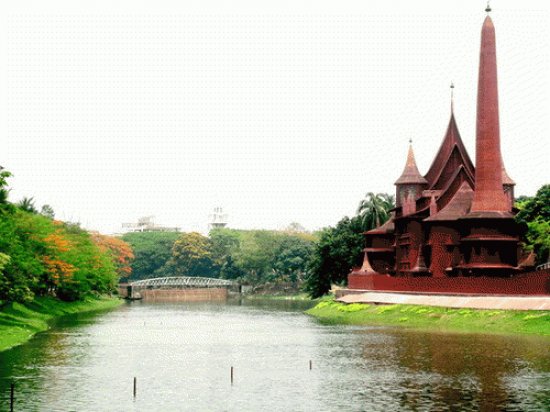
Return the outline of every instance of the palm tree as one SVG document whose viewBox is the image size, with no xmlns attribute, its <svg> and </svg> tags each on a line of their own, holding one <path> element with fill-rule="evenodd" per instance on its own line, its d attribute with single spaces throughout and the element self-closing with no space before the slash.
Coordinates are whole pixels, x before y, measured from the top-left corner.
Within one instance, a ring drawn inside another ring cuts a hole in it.
<svg viewBox="0 0 550 412">
<path fill-rule="evenodd" d="M 38 211 L 35 206 L 34 198 L 32 197 L 29 198 L 25 197 L 22 200 L 17 203 L 17 207 L 27 212 L 28 212 L 36 214 L 38 213 Z"/>
<path fill-rule="evenodd" d="M 361 216 L 361 220 L 364 230 L 370 230 L 379 226 L 386 222 L 390 216 L 389 211 L 394 207 L 395 201 L 394 196 L 383 193 L 374 194 L 373 192 L 368 192 L 360 202 L 356 213 Z"/>
</svg>

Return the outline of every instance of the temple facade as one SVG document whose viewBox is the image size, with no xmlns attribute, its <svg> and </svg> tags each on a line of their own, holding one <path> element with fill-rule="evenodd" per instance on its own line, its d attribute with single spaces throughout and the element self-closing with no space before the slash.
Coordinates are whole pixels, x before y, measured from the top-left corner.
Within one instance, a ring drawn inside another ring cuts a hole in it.
<svg viewBox="0 0 550 412">
<path fill-rule="evenodd" d="M 476 161 L 474 165 L 462 141 L 454 114 L 452 98 L 449 123 L 442 142 L 428 171 L 423 176 L 417 167 L 412 144 L 409 148 L 404 170 L 396 182 L 396 206 L 389 221 L 379 227 L 365 233 L 366 245 L 362 267 L 354 269 L 348 277 L 350 289 L 407 290 L 409 285 L 414 290 L 430 290 L 430 285 L 437 285 L 434 290 L 445 292 L 461 292 L 461 284 L 453 280 L 462 279 L 485 279 L 485 283 L 501 279 L 488 289 L 495 293 L 500 291 L 498 282 L 521 274 L 532 268 L 530 260 L 521 252 L 520 241 L 525 229 L 514 221 L 514 182 L 506 172 L 501 155 L 499 121 L 495 29 L 491 18 L 488 14 L 482 25 L 477 102 L 476 139 Z M 476 284 L 471 281 L 467 291 L 476 292 Z M 544 278 L 540 287 L 544 294 L 546 287 Z M 508 282 L 503 290 L 515 287 Z M 416 283 L 404 279 L 419 279 Z"/>
</svg>

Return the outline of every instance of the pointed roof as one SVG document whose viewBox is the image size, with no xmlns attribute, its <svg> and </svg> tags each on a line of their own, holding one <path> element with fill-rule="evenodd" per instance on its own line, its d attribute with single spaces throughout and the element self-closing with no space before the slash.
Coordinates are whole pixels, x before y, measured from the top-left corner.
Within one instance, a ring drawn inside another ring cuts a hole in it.
<svg viewBox="0 0 550 412">
<path fill-rule="evenodd" d="M 428 183 L 424 177 L 420 173 L 416 164 L 412 144 L 409 145 L 409 146 L 406 164 L 402 174 L 395 183 L 395 185 L 404 184 L 426 184 Z"/>
<path fill-rule="evenodd" d="M 469 184 L 465 181 L 464 181 L 448 203 L 437 213 L 425 219 L 425 221 L 447 221 L 456 220 L 466 215 L 470 209 L 473 197 L 473 191 Z"/>
<path fill-rule="evenodd" d="M 453 111 L 451 109 L 451 114 L 447 130 L 439 149 L 428 171 L 425 176 L 431 190 L 442 189 L 447 183 L 448 176 L 460 165 L 464 166 L 465 171 L 471 179 L 473 185 L 474 179 L 475 169 L 462 140 L 458 129 Z"/>
<path fill-rule="evenodd" d="M 378 227 L 370 230 L 366 232 L 363 233 L 367 234 L 386 234 L 393 233 L 395 229 L 394 216 L 394 215 L 393 211 L 389 219 L 385 223 Z"/>
</svg>

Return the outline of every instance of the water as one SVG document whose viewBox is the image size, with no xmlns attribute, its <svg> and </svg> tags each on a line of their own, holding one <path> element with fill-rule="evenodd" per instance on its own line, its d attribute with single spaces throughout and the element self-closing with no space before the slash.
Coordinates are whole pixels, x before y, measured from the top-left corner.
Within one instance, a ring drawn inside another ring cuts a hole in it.
<svg viewBox="0 0 550 412">
<path fill-rule="evenodd" d="M 16 411 L 386 411 L 535 411 L 550 411 L 550 338 L 535 337 L 450 334 L 374 327 L 326 326 L 302 314 L 301 308 L 277 304 L 161 304 L 134 302 L 108 313 L 80 315 L 65 318 L 49 331 L 38 335 L 28 343 L 0 354 L 0 411 L 8 410 L 9 382 L 16 381 Z M 132 396 L 133 376 L 137 376 L 137 398 Z M 234 366 L 234 384 L 230 382 L 230 366 Z"/>
</svg>

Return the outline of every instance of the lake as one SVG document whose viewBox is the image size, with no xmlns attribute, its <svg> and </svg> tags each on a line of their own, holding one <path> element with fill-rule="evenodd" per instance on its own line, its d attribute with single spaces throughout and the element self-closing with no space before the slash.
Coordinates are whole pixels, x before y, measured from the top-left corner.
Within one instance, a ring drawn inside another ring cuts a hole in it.
<svg viewBox="0 0 550 412">
<path fill-rule="evenodd" d="M 10 381 L 16 384 L 16 411 L 381 411 L 494 411 L 550 411 L 550 338 L 544 337 L 423 332 L 396 328 L 324 325 L 303 314 L 304 306 L 298 302 L 271 302 L 195 303 L 160 303 L 132 302 L 109 312 L 77 315 L 60 319 L 50 331 L 39 334 L 26 344 L 0 354 L 0 410 L 8 410 Z M 133 396 L 133 377 L 137 378 L 137 397 Z"/>
</svg>

